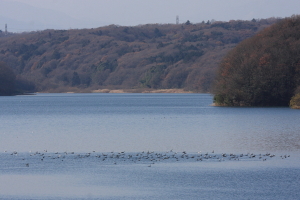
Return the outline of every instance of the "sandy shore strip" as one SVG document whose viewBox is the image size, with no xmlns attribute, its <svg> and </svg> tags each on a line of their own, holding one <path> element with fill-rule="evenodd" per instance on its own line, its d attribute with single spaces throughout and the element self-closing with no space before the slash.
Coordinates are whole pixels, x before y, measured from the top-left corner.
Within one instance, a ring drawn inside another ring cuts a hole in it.
<svg viewBox="0 0 300 200">
<path fill-rule="evenodd" d="M 182 89 L 165 89 L 149 90 L 131 89 L 97 89 L 99 90 L 94 90 L 91 92 L 96 93 L 194 93 L 191 91 L 186 91 Z"/>
</svg>

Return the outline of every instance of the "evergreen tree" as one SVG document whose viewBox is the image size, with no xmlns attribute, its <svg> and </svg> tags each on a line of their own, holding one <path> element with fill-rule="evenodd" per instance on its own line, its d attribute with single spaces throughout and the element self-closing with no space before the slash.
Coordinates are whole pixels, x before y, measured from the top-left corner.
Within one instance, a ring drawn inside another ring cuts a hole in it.
<svg viewBox="0 0 300 200">
<path fill-rule="evenodd" d="M 1 62 L 0 63 L 0 95 L 13 95 L 15 92 L 15 80 L 16 78 L 14 73 L 5 63 Z"/>
<path fill-rule="evenodd" d="M 186 25 L 190 25 L 191 24 L 189 20 L 186 20 L 188 21 L 184 24 Z"/>
<path fill-rule="evenodd" d="M 73 72 L 72 82 L 72 86 L 76 86 L 81 84 L 81 81 L 79 76 L 77 72 Z"/>
</svg>

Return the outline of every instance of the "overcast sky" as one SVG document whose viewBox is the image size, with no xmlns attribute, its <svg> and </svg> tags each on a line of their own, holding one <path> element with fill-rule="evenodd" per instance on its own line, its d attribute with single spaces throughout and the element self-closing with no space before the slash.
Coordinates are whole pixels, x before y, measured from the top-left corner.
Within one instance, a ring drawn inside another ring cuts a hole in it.
<svg viewBox="0 0 300 200">
<path fill-rule="evenodd" d="M 177 14 L 181 24 L 189 20 L 193 23 L 197 23 L 213 19 L 217 21 L 242 20 L 250 20 L 254 18 L 284 17 L 288 17 L 294 14 L 299 14 L 300 0 L 0 0 L 0 30 L 3 30 L 6 23 L 8 24 L 8 30 L 13 32 L 30 31 L 49 29 L 92 28 L 113 24 L 125 26 L 132 26 L 151 23 L 175 23 Z"/>
</svg>

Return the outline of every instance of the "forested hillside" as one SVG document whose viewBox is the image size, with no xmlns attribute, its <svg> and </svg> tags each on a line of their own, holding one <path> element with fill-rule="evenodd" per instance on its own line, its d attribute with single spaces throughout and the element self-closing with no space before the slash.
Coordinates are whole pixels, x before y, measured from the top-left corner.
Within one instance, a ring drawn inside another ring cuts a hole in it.
<svg viewBox="0 0 300 200">
<path fill-rule="evenodd" d="M 300 16 L 292 16 L 292 17 L 284 19 L 260 32 L 256 35 L 242 42 L 227 55 L 223 60 L 218 71 L 215 84 L 214 91 L 216 103 L 220 105 L 235 106 L 288 106 L 293 95 L 300 92 Z M 300 105 L 299 95 L 290 102 L 294 105 Z"/>
<path fill-rule="evenodd" d="M 31 90 L 47 92 L 87 91 L 104 88 L 117 89 L 158 89 L 179 88 L 196 92 L 210 92 L 211 83 L 215 76 L 216 69 L 222 57 L 240 42 L 279 20 L 272 18 L 262 20 L 221 22 L 192 24 L 188 21 L 183 24 L 152 24 L 130 27 L 112 25 L 93 29 L 72 30 L 46 30 L 38 32 L 5 35 L 4 32 L 0 32 L 0 61 L 4 62 L 15 71 L 17 83 L 25 90 Z"/>
</svg>

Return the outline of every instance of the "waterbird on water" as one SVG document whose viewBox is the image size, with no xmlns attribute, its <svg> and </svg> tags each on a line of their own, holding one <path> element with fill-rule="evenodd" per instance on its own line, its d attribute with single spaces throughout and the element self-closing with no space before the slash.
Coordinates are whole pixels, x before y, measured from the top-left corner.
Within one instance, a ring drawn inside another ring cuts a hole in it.
<svg viewBox="0 0 300 200">
<path fill-rule="evenodd" d="M 78 154 L 74 155 L 74 152 L 70 153 L 65 152 L 65 154 L 56 152 L 54 153 L 45 152 L 43 153 L 38 152 L 25 154 L 16 152 L 16 151 L 8 153 L 8 155 L 11 155 L 17 159 L 24 160 L 37 158 L 38 161 L 46 163 L 52 160 L 51 162 L 56 162 L 53 160 L 58 160 L 68 162 L 72 159 L 89 159 L 87 158 L 96 159 L 100 163 L 120 165 L 131 162 L 132 163 L 137 163 L 146 164 L 147 167 L 150 167 L 154 164 L 165 162 L 169 163 L 176 162 L 194 162 L 233 161 L 249 161 L 247 160 L 266 161 L 274 158 L 276 154 L 269 154 L 271 153 L 263 154 L 257 154 L 249 153 L 245 154 L 221 153 L 215 153 L 214 150 L 210 153 L 200 154 L 200 152 L 193 153 L 189 153 L 185 151 L 176 153 L 172 151 L 162 152 L 147 151 L 139 152 L 125 153 L 125 150 L 118 153 L 103 153 L 97 152 Z M 280 160 L 291 157 L 290 155 L 279 156 Z M 25 167 L 29 167 L 29 163 L 25 163 Z"/>
</svg>

